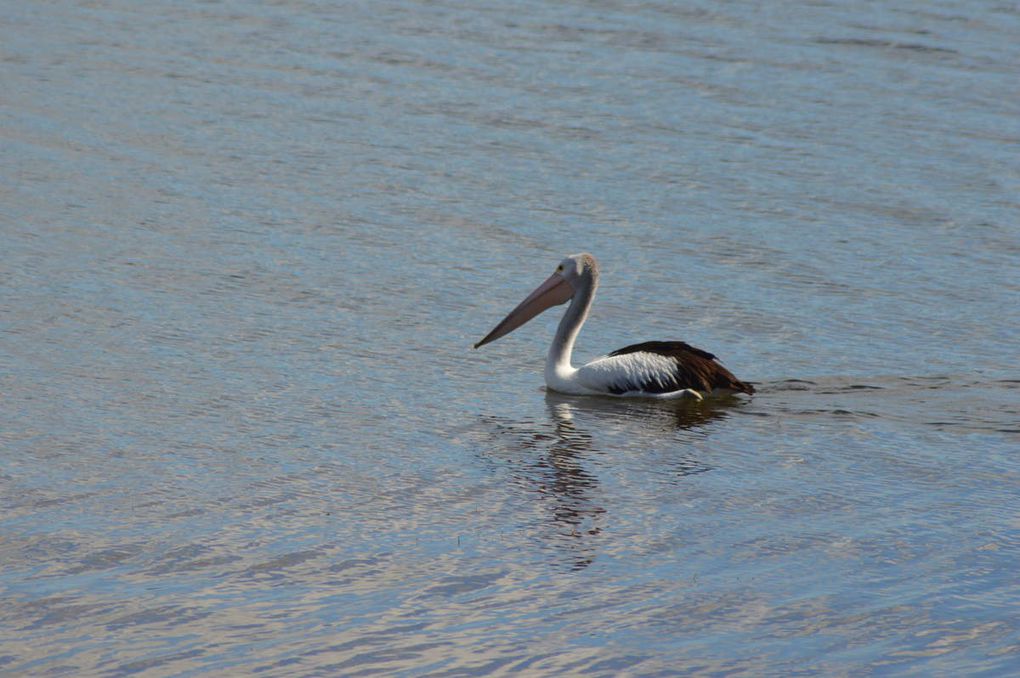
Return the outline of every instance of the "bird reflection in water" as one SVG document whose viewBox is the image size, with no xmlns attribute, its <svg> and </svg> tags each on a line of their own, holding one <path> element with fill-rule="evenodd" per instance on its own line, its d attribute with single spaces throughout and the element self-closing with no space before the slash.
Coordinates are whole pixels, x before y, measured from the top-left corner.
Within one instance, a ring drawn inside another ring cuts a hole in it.
<svg viewBox="0 0 1020 678">
<path fill-rule="evenodd" d="M 549 425 L 538 422 L 496 422 L 502 446 L 509 440 L 513 441 L 512 449 L 530 453 L 513 459 L 510 468 L 515 484 L 539 495 L 546 510 L 553 532 L 547 535 L 548 542 L 569 553 L 568 564 L 575 569 L 582 569 L 593 562 L 606 512 L 600 501 L 601 484 L 596 471 L 611 464 L 613 451 L 597 444 L 589 429 L 607 431 L 605 438 L 611 439 L 625 433 L 637 448 L 659 447 L 679 430 L 703 438 L 708 423 L 728 417 L 725 402 L 647 401 L 568 396 L 549 391 L 546 396 Z M 676 480 L 711 469 L 696 458 L 696 450 L 683 444 L 680 449 L 670 450 L 666 467 L 660 470 Z"/>
</svg>

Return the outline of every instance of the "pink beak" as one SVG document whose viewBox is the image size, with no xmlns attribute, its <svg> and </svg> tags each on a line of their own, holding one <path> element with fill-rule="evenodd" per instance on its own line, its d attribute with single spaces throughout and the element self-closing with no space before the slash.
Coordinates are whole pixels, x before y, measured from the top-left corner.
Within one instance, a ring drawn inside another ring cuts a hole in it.
<svg viewBox="0 0 1020 678">
<path fill-rule="evenodd" d="M 513 331 L 544 311 L 553 306 L 562 304 L 570 300 L 575 293 L 572 287 L 559 273 L 554 273 L 512 311 L 487 335 L 480 341 L 474 345 L 476 349 L 501 337 Z"/>
</svg>

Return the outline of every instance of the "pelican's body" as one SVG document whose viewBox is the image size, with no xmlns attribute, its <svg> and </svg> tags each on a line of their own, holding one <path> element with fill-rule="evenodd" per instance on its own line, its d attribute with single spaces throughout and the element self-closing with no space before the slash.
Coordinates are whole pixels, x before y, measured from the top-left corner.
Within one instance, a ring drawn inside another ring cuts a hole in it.
<svg viewBox="0 0 1020 678">
<path fill-rule="evenodd" d="M 504 336 L 551 306 L 570 302 L 558 328 L 546 360 L 545 378 L 548 389 L 567 394 L 665 398 L 702 398 L 706 396 L 734 393 L 753 394 L 753 386 L 739 380 L 715 360 L 715 356 L 682 342 L 647 342 L 623 348 L 576 368 L 571 365 L 571 356 L 576 337 L 588 314 L 598 283 L 599 272 L 596 260 L 589 254 L 579 254 L 565 258 L 554 274 L 530 295 L 478 344 L 476 348 Z"/>
</svg>

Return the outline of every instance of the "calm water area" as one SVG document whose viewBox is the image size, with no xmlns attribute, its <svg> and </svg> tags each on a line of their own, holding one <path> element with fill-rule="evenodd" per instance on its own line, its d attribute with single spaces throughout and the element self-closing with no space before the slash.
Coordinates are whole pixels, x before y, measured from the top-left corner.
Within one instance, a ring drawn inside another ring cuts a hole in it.
<svg viewBox="0 0 1020 678">
<path fill-rule="evenodd" d="M 1020 7 L 1014 2 L 894 0 L 890 2 L 528 1 L 0 0 L 0 676 L 681 675 L 1020 675 Z M 470 348 L 568 255 L 584 250 L 600 259 L 602 284 L 574 356 L 582 362 L 635 341 L 681 339 L 708 350 L 759 391 L 754 397 L 696 404 L 560 396 L 545 390 L 541 369 L 560 308 L 478 352 Z"/>
</svg>

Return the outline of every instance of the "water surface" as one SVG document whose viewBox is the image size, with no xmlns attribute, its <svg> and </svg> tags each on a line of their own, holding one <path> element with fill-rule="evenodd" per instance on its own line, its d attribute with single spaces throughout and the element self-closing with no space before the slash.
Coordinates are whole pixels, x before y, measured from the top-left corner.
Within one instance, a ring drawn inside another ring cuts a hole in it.
<svg viewBox="0 0 1020 678">
<path fill-rule="evenodd" d="M 1020 553 L 1020 275 L 1020 40 L 1020 14 L 1010 4 L 900 1 L 891 3 L 445 2 L 0 2 L 0 393 L 0 672 L 12 675 L 305 675 L 662 674 L 997 675 L 1020 671 L 1017 570 Z M 584 360 L 642 339 L 682 339 L 711 351 L 760 391 L 754 398 L 694 405 L 569 398 L 543 391 L 541 370 L 556 311 L 478 352 L 469 348 L 570 252 L 599 256 L 603 283 L 577 350 Z"/>
</svg>

